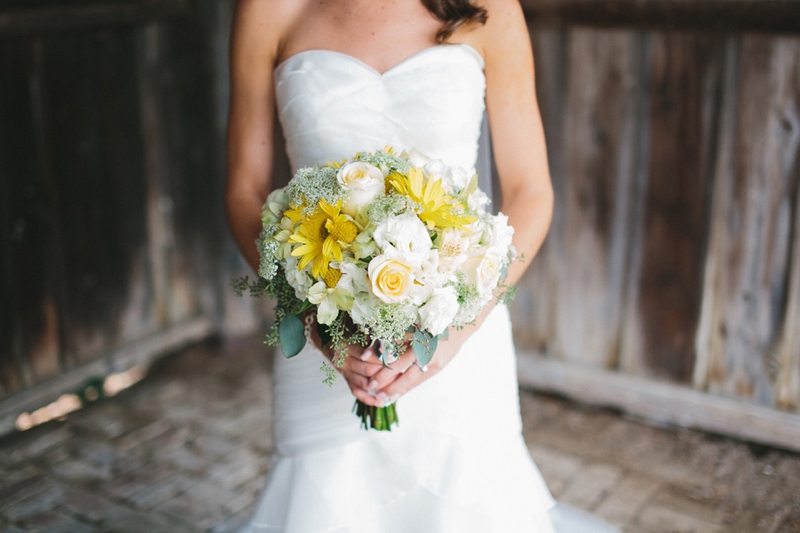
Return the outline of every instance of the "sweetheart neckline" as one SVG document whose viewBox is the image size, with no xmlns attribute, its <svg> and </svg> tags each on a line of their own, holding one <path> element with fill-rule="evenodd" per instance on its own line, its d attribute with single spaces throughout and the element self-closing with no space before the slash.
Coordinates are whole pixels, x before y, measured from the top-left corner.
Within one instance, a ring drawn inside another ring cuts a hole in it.
<svg viewBox="0 0 800 533">
<path fill-rule="evenodd" d="M 482 55 L 471 45 L 464 43 L 444 43 L 430 46 L 424 48 L 400 61 L 386 70 L 381 72 L 362 60 L 352 55 L 346 53 L 333 50 L 323 49 L 309 49 L 298 52 L 281 61 L 273 70 L 273 77 L 276 78 L 279 70 L 281 70 L 292 61 L 305 55 L 316 53 L 331 54 L 337 56 L 343 57 L 353 62 L 380 79 L 388 76 L 395 71 L 412 61 L 437 50 L 450 48 L 466 50 L 473 57 L 479 65 L 482 71 L 485 64 Z"/>
</svg>

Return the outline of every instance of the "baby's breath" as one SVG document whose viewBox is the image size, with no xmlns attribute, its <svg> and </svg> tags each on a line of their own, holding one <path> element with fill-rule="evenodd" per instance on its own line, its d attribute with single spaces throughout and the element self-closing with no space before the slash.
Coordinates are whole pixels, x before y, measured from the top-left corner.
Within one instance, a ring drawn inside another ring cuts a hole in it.
<svg viewBox="0 0 800 533">
<path fill-rule="evenodd" d="M 387 168 L 391 171 L 396 171 L 402 173 L 407 173 L 411 165 L 409 160 L 390 154 L 385 151 L 377 151 L 373 153 L 359 153 L 357 156 L 357 160 L 371 164 L 379 168 Z"/>
<path fill-rule="evenodd" d="M 367 208 L 366 213 L 372 224 L 377 226 L 389 218 L 402 214 L 409 209 L 413 209 L 413 202 L 407 197 L 393 191 L 393 192 L 375 199 Z"/>
<path fill-rule="evenodd" d="M 346 193 L 336 179 L 337 168 L 327 167 L 310 167 L 300 169 L 287 187 L 291 203 L 298 206 L 303 205 L 302 211 L 304 215 L 310 215 L 315 211 L 320 199 L 324 199 L 329 205 L 334 205 L 340 200 L 345 199 Z"/>
</svg>

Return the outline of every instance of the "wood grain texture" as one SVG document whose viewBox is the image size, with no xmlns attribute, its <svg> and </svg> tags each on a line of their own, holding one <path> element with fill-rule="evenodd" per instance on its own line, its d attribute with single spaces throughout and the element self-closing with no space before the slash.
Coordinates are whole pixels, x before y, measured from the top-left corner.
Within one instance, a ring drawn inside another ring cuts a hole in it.
<svg viewBox="0 0 800 533">
<path fill-rule="evenodd" d="M 61 36 L 44 39 L 42 49 L 43 123 L 54 180 L 49 185 L 58 208 L 50 231 L 58 238 L 58 254 L 62 255 L 64 294 L 62 317 L 65 336 L 62 348 L 67 365 L 79 364 L 150 330 L 152 290 L 147 287 L 146 224 L 143 208 L 145 195 L 141 134 L 136 77 L 134 37 L 131 31 L 109 32 L 87 35 Z"/>
<path fill-rule="evenodd" d="M 677 30 L 728 31 L 750 31 L 800 34 L 800 3 L 792 0 L 644 0 L 521 0 L 529 20 L 538 25 L 577 25 L 601 27 L 614 26 L 660 29 L 671 31 Z"/>
<path fill-rule="evenodd" d="M 0 8 L 0 36 L 11 35 L 39 34 L 50 32 L 85 30 L 138 23 L 153 19 L 164 17 L 187 11 L 189 0 L 86 0 L 66 3 L 53 0 L 6 0 Z"/>
<path fill-rule="evenodd" d="M 0 361 L 0 397 L 54 375 L 60 370 L 58 316 L 54 287 L 58 271 L 50 267 L 49 204 L 40 148 L 35 109 L 37 79 L 31 41 L 13 40 L 0 50 L 0 137 L 0 284 Z"/>
<path fill-rule="evenodd" d="M 716 137 L 718 88 L 722 62 L 721 46 L 715 38 L 686 34 L 651 34 L 648 59 L 648 87 L 642 155 L 632 242 L 631 268 L 628 279 L 626 314 L 621 336 L 621 364 L 626 373 L 688 382 L 692 373 L 694 358 L 694 339 L 700 308 L 711 170 Z"/>
<path fill-rule="evenodd" d="M 776 405 L 775 380 L 792 383 L 796 355 L 785 352 L 791 344 L 791 311 L 790 280 L 794 278 L 791 265 L 798 179 L 798 157 L 800 153 L 800 131 L 798 113 L 800 86 L 797 63 L 800 59 L 800 41 L 747 36 L 736 43 L 739 59 L 735 85 L 725 87 L 735 95 L 734 125 L 731 135 L 725 138 L 727 159 L 719 161 L 717 203 L 714 210 L 713 273 L 713 291 L 708 294 L 707 326 L 710 332 L 700 346 L 707 350 L 704 363 L 695 376 L 695 383 L 712 391 L 745 398 L 766 405 Z"/>
<path fill-rule="evenodd" d="M 628 226 L 639 113 L 641 46 L 637 36 L 630 33 L 575 29 L 569 31 L 567 56 L 566 117 L 563 131 L 564 185 L 557 209 L 563 209 L 563 221 L 551 235 L 560 242 L 558 249 L 558 279 L 556 287 L 555 335 L 551 351 L 559 357 L 582 361 L 593 366 L 608 367 L 616 365 L 624 283 L 630 235 Z"/>
</svg>

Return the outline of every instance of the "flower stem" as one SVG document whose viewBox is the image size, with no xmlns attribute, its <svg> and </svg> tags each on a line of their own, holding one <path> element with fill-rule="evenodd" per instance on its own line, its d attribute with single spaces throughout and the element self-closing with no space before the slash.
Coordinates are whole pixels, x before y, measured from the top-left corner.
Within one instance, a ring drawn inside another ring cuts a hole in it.
<svg viewBox="0 0 800 533">
<path fill-rule="evenodd" d="M 380 431 L 390 431 L 393 424 L 399 424 L 395 403 L 385 407 L 377 407 L 368 405 L 356 399 L 353 410 L 357 416 L 361 418 L 361 425 L 363 429 L 368 430 L 371 428 Z"/>
</svg>

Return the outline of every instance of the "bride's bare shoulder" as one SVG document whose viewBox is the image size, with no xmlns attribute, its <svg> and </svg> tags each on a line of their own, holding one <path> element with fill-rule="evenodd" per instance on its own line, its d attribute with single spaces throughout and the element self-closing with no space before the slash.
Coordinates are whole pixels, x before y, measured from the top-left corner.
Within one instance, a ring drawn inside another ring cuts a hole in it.
<svg viewBox="0 0 800 533">
<path fill-rule="evenodd" d="M 508 51 L 508 44 L 527 39 L 527 28 L 523 11 L 519 0 L 482 0 L 476 3 L 486 10 L 487 14 L 486 24 L 470 26 L 464 36 L 464 40 L 480 50 L 485 58 L 489 58 L 494 54 L 502 53 L 504 49 Z"/>
<path fill-rule="evenodd" d="M 235 53 L 238 44 L 240 49 L 246 50 L 248 55 L 256 55 L 263 59 L 265 55 L 273 63 L 279 55 L 285 39 L 297 22 L 301 15 L 306 9 L 311 0 L 237 0 L 232 31 L 233 50 Z"/>
</svg>

